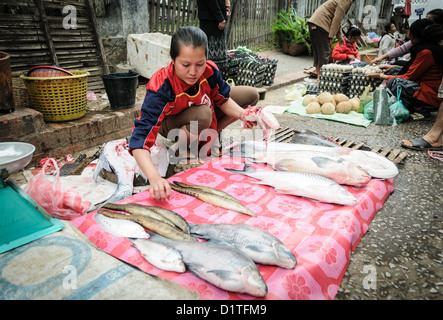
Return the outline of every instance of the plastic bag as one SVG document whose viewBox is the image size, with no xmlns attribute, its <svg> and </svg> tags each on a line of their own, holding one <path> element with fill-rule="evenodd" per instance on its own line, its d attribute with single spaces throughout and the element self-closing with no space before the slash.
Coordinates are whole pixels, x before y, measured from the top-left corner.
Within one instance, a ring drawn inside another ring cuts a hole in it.
<svg viewBox="0 0 443 320">
<path fill-rule="evenodd" d="M 307 90 L 307 88 L 305 85 L 299 84 L 294 84 L 285 90 L 286 95 L 285 98 L 286 100 L 293 101 L 301 99 L 305 94 Z"/>
<path fill-rule="evenodd" d="M 91 205 L 91 202 L 82 200 L 81 196 L 76 192 L 63 189 L 60 179 L 60 171 L 56 161 L 52 158 L 48 158 L 44 164 L 41 171 L 38 174 L 31 178 L 27 185 L 24 187 L 24 191 L 50 215 L 53 217 L 66 220 L 70 220 L 79 217 L 87 211 Z M 55 170 L 54 174 L 48 174 L 47 169 L 51 164 Z"/>
<path fill-rule="evenodd" d="M 371 101 L 367 103 L 364 107 L 364 109 L 363 113 L 365 118 L 372 121 L 374 118 L 374 113 L 373 102 L 371 99 Z"/>
<path fill-rule="evenodd" d="M 377 125 L 387 125 L 392 124 L 392 121 L 390 113 L 390 108 L 386 89 L 378 89 L 374 91 L 373 97 L 374 117 L 374 123 Z"/>
<path fill-rule="evenodd" d="M 410 113 L 408 109 L 404 106 L 400 98 L 402 87 L 398 85 L 397 90 L 397 102 L 394 102 L 396 103 L 390 105 L 390 111 L 391 117 L 394 123 L 395 124 L 399 124 L 403 122 L 409 118 Z"/>
<path fill-rule="evenodd" d="M 372 100 L 371 96 L 369 95 L 369 91 L 371 87 L 372 86 L 368 85 L 361 96 L 359 97 L 360 101 L 359 109 L 356 111 L 359 113 L 364 113 L 364 109 L 367 104 Z M 372 120 L 371 118 L 370 120 Z"/>
</svg>

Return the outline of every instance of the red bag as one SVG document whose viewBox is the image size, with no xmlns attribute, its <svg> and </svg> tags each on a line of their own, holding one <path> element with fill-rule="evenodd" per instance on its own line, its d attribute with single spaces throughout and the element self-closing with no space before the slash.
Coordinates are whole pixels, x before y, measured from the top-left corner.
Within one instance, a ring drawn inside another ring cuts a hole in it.
<svg viewBox="0 0 443 320">
<path fill-rule="evenodd" d="M 79 217 L 87 211 L 91 204 L 89 201 L 82 201 L 81 196 L 76 192 L 63 189 L 60 179 L 60 172 L 56 161 L 52 158 L 48 158 L 43 165 L 42 170 L 36 175 L 30 179 L 24 190 L 29 196 L 53 217 L 66 220 L 70 220 Z M 47 174 L 48 166 L 55 170 L 54 174 Z"/>
</svg>

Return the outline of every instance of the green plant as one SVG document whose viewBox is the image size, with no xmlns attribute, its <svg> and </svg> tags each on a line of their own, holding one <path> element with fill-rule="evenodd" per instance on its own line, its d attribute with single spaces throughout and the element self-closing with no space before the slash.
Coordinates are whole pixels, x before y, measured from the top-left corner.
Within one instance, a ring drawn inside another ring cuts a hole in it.
<svg viewBox="0 0 443 320">
<path fill-rule="evenodd" d="M 289 42 L 295 42 L 293 43 L 304 44 L 307 48 L 310 55 L 311 53 L 311 49 L 310 36 L 309 29 L 307 21 L 304 17 L 298 16 L 295 9 L 291 8 L 288 12 L 283 9 L 278 13 L 274 23 L 271 26 L 274 34 L 274 38 L 278 40 L 285 40 Z"/>
</svg>

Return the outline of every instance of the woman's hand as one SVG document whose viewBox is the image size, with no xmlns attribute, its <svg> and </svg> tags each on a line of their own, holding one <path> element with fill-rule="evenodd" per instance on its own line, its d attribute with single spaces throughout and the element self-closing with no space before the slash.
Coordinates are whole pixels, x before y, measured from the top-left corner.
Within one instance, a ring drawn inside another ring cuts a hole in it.
<svg viewBox="0 0 443 320">
<path fill-rule="evenodd" d="M 219 30 L 223 30 L 225 28 L 226 22 L 225 20 L 223 21 L 218 24 L 218 28 Z"/>
<path fill-rule="evenodd" d="M 132 153 L 140 168 L 143 173 L 147 178 L 149 182 L 150 186 L 149 191 L 152 198 L 156 200 L 163 200 L 170 196 L 171 189 L 168 181 L 162 177 L 157 171 L 152 161 L 151 155 L 149 151 L 145 149 L 133 149 Z"/>
<path fill-rule="evenodd" d="M 171 188 L 168 181 L 161 177 L 157 177 L 159 178 L 152 180 L 154 181 L 149 180 L 150 186 L 149 190 L 151 198 L 157 200 L 163 200 L 167 198 L 169 198 L 171 192 Z"/>
</svg>

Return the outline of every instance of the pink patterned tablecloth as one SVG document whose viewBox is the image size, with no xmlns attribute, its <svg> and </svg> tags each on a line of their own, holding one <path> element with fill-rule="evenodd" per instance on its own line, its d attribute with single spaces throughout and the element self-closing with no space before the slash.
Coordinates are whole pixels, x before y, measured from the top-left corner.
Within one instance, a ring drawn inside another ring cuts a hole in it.
<svg viewBox="0 0 443 320">
<path fill-rule="evenodd" d="M 368 229 L 370 223 L 387 198 L 394 189 L 394 179 L 384 180 L 372 179 L 365 188 L 345 187 L 358 198 L 358 204 L 352 207 L 315 202 L 302 198 L 275 192 L 272 187 L 254 183 L 255 179 L 226 171 L 224 167 L 243 169 L 242 159 L 223 157 L 206 164 L 179 173 L 169 178 L 170 183 L 175 180 L 187 183 L 212 187 L 222 190 L 234 196 L 247 207 L 256 214 L 256 218 L 217 207 L 190 196 L 173 191 L 170 198 L 164 201 L 151 200 L 147 190 L 124 199 L 119 203 L 135 203 L 160 206 L 175 211 L 191 223 L 246 223 L 267 231 L 274 235 L 293 251 L 297 260 L 297 266 L 293 269 L 286 269 L 272 266 L 258 265 L 259 270 L 268 287 L 268 293 L 264 299 L 334 299 L 349 263 L 352 252 Z M 95 223 L 95 210 L 72 221 L 74 225 L 100 249 L 148 273 L 171 280 L 189 289 L 197 291 L 202 299 L 220 300 L 237 299 L 256 299 L 248 295 L 232 293 L 218 288 L 188 272 L 182 273 L 168 272 L 155 268 L 142 257 L 127 238 L 118 238 L 104 231 Z M 268 169 L 262 165 L 251 165 Z"/>
</svg>

